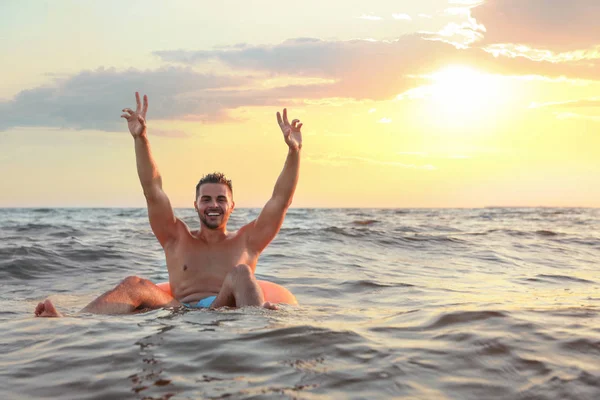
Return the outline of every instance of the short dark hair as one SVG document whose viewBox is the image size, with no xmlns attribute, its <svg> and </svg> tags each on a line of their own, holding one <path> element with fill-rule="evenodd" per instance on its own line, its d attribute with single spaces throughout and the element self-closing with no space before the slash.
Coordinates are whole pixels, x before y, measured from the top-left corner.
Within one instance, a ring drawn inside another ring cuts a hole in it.
<svg viewBox="0 0 600 400">
<path fill-rule="evenodd" d="M 206 183 L 214 183 L 223 184 L 227 185 L 233 196 L 232 184 L 231 180 L 228 180 L 223 173 L 215 172 L 210 174 L 204 175 L 200 180 L 196 186 L 196 199 L 198 198 L 200 186 Z"/>
</svg>

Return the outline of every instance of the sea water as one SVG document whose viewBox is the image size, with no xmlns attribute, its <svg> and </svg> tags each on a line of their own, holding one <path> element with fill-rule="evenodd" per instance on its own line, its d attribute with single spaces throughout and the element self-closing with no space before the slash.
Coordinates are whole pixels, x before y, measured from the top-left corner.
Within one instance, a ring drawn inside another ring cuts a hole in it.
<svg viewBox="0 0 600 400">
<path fill-rule="evenodd" d="M 129 275 L 138 275 L 157 282 L 168 280 L 164 255 L 149 226 L 146 209 L 0 209 L 0 399 L 173 399 L 230 398 L 367 399 L 600 399 L 600 209 L 542 208 L 484 208 L 480 209 L 291 209 L 278 236 L 259 258 L 257 277 L 284 285 L 295 294 L 301 306 L 283 306 L 278 312 L 252 308 L 219 311 L 164 309 L 128 316 L 77 315 L 78 310 Z M 76 315 L 62 319 L 33 318 L 34 306 L 49 295 L 61 312 Z M 231 231 L 256 218 L 259 209 L 235 210 L 229 225 Z M 193 209 L 178 209 L 174 212 L 194 230 L 199 220 Z"/>
</svg>

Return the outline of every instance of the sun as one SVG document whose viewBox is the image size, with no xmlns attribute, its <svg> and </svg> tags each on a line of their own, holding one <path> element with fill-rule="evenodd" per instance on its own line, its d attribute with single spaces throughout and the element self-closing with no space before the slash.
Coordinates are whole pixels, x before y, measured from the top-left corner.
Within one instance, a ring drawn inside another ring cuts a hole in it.
<svg viewBox="0 0 600 400">
<path fill-rule="evenodd" d="M 428 115 L 438 118 L 441 123 L 455 125 L 464 125 L 485 119 L 493 118 L 498 110 L 507 99 L 506 84 L 505 80 L 502 76 L 486 73 L 467 66 L 457 65 L 452 65 L 439 70 L 431 74 L 418 76 L 419 78 L 427 80 L 428 84 L 412 89 L 398 96 L 398 99 L 423 99 Z"/>
<path fill-rule="evenodd" d="M 439 104 L 440 107 L 445 108 L 449 111 L 461 114 L 480 111 L 488 105 L 491 101 L 491 97 L 498 93 L 498 81 L 494 79 L 492 75 L 486 74 L 470 68 L 462 66 L 452 66 L 441 70 L 431 75 L 432 83 L 431 87 L 432 91 L 432 99 Z"/>
</svg>

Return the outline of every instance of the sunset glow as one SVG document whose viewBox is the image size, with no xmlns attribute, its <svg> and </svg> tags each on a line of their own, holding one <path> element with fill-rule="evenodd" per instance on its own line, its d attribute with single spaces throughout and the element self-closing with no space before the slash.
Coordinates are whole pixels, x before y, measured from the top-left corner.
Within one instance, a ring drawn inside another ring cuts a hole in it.
<svg viewBox="0 0 600 400">
<path fill-rule="evenodd" d="M 397 96 L 397 100 L 410 99 L 408 100 L 422 99 L 427 113 L 441 123 L 451 126 L 461 126 L 470 125 L 486 120 L 497 118 L 499 109 L 509 102 L 511 94 L 508 87 L 509 79 L 501 76 L 489 74 L 464 65 L 450 65 L 431 74 L 418 77 L 427 80 L 428 84 L 417 87 Z"/>
<path fill-rule="evenodd" d="M 325 11 L 317 0 L 283 7 L 252 6 L 249 2 L 183 3 L 175 8 L 154 0 L 138 2 L 115 15 L 116 1 L 97 3 L 61 2 L 48 9 L 28 0 L 3 2 L 0 13 L 4 17 L 2 49 L 11 59 L 0 67 L 0 168 L 15 172 L 0 182 L 0 206 L 144 206 L 136 174 L 131 138 L 119 117 L 121 108 L 132 106 L 135 90 L 147 94 L 150 100 L 148 116 L 150 142 L 173 205 L 189 207 L 191 189 L 202 174 L 218 169 L 235 181 L 237 206 L 262 207 L 282 166 L 286 151 L 274 115 L 286 106 L 292 117 L 302 119 L 304 140 L 302 170 L 294 207 L 483 207 L 491 204 L 513 206 L 600 206 L 600 101 L 600 56 L 596 21 L 590 18 L 599 7 L 593 0 L 576 0 L 577 6 L 530 7 L 521 2 L 443 0 L 352 2 L 332 0 Z M 368 182 L 377 176 L 376 203 L 364 201 L 359 182 Z M 566 7 L 573 25 L 560 31 L 553 18 Z"/>
</svg>

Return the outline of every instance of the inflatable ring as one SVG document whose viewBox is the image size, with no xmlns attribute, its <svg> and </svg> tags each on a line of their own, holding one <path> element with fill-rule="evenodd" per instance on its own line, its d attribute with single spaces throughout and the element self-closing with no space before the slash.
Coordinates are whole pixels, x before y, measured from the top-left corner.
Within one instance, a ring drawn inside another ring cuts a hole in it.
<svg viewBox="0 0 600 400">
<path fill-rule="evenodd" d="M 257 281 L 263 292 L 265 300 L 273 303 L 295 305 L 299 305 L 295 297 L 289 290 L 282 286 L 268 281 L 261 280 L 257 280 Z M 172 294 L 169 282 L 156 283 L 159 288 L 172 296 Z"/>
</svg>

